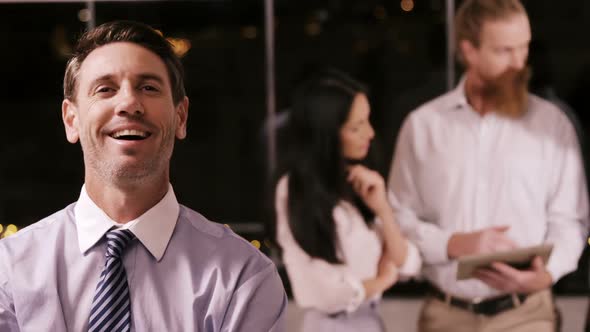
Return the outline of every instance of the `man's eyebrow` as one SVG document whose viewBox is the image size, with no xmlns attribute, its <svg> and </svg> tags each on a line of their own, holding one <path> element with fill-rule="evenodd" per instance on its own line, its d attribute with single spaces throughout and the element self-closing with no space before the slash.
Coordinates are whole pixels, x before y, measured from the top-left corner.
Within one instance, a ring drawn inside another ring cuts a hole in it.
<svg viewBox="0 0 590 332">
<path fill-rule="evenodd" d="M 142 73 L 137 75 L 137 80 L 140 81 L 152 80 L 156 81 L 161 84 L 165 83 L 164 82 L 164 79 L 159 75 L 152 73 Z M 102 82 L 114 81 L 114 75 L 110 74 L 105 74 L 93 80 L 91 86 L 95 85 Z"/>
<path fill-rule="evenodd" d="M 109 74 L 107 74 L 102 76 L 101 76 L 93 80 L 90 86 L 92 87 L 98 83 L 108 81 L 112 81 L 113 79 L 113 75 Z"/>
<path fill-rule="evenodd" d="M 87 94 L 91 94 L 93 89 L 99 84 L 107 82 L 112 82 L 113 80 L 113 75 L 109 74 L 105 74 L 91 81 L 90 85 L 89 83 Z"/>
<path fill-rule="evenodd" d="M 151 73 L 143 73 L 138 75 L 139 79 L 139 81 L 142 81 L 153 80 L 160 84 L 164 84 L 164 79 L 159 75 Z"/>
</svg>

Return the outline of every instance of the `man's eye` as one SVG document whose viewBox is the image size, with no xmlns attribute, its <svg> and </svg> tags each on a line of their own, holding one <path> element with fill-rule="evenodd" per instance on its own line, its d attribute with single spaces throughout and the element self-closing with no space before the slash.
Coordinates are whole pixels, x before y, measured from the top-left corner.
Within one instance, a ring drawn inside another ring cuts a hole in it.
<svg viewBox="0 0 590 332">
<path fill-rule="evenodd" d="M 105 93 L 112 92 L 113 90 L 112 88 L 105 86 L 101 87 L 99 87 L 96 91 L 96 93 Z"/>
<path fill-rule="evenodd" d="M 148 91 L 157 91 L 159 90 L 155 87 L 150 85 L 146 85 L 142 87 L 143 90 Z"/>
</svg>

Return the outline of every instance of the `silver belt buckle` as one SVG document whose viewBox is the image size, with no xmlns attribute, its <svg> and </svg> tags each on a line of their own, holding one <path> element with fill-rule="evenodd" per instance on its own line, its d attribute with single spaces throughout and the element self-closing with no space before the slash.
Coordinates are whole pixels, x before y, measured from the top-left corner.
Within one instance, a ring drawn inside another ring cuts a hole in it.
<svg viewBox="0 0 590 332">
<path fill-rule="evenodd" d="M 520 299 L 516 293 L 512 293 L 511 296 L 513 303 L 513 304 L 515 308 L 521 305 L 521 303 Z"/>
<path fill-rule="evenodd" d="M 474 306 L 482 302 L 483 300 L 483 298 L 479 297 L 477 297 L 470 301 L 468 307 L 469 311 L 474 311 Z"/>
<path fill-rule="evenodd" d="M 445 303 L 448 307 L 449 306 L 451 305 L 452 296 L 448 293 L 444 292 L 445 298 Z"/>
</svg>

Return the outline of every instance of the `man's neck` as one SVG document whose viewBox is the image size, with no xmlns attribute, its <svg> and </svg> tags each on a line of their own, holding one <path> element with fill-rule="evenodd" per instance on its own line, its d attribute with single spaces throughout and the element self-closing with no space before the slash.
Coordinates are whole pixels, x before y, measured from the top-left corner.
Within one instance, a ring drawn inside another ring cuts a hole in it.
<svg viewBox="0 0 590 332">
<path fill-rule="evenodd" d="M 169 181 L 166 176 L 156 181 L 143 180 L 141 183 L 124 184 L 106 183 L 97 179 L 98 177 L 86 176 L 85 183 L 85 187 L 88 194 L 92 201 L 113 220 L 118 223 L 126 223 L 136 219 L 158 203 L 167 194 Z"/>
</svg>

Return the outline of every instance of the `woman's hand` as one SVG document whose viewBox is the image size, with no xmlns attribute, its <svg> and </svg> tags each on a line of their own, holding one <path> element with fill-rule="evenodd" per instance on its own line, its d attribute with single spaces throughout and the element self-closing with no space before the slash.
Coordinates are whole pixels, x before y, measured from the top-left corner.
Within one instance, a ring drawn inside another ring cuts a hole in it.
<svg viewBox="0 0 590 332">
<path fill-rule="evenodd" d="M 361 165 L 350 166 L 347 179 L 352 185 L 353 188 L 363 201 L 375 214 L 381 221 L 385 250 L 390 260 L 398 266 L 404 266 L 408 252 L 408 246 L 406 238 L 403 236 L 395 220 L 394 211 L 388 200 L 384 179 L 379 173 Z"/>
<path fill-rule="evenodd" d="M 354 190 L 368 207 L 377 215 L 379 215 L 383 212 L 391 208 L 387 199 L 385 185 L 383 177 L 377 172 L 361 165 L 350 166 L 347 179 L 351 184 Z"/>
</svg>

